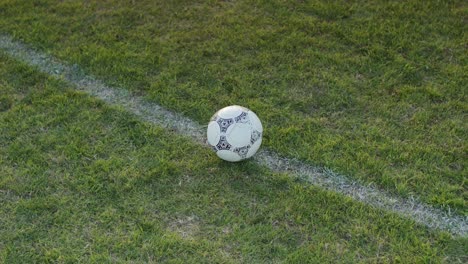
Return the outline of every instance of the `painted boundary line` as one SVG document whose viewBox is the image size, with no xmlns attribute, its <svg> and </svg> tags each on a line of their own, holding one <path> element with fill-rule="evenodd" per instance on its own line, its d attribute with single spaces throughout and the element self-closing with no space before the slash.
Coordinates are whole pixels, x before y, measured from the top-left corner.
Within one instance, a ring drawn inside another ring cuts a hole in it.
<svg viewBox="0 0 468 264">
<path fill-rule="evenodd" d="M 371 186 L 364 186 L 343 176 L 326 169 L 314 167 L 300 162 L 294 159 L 289 159 L 267 150 L 262 150 L 257 153 L 254 160 L 259 164 L 267 167 L 276 172 L 289 174 L 296 178 L 325 189 L 345 195 L 366 204 L 398 214 L 433 229 L 445 230 L 457 236 L 467 237 L 468 232 L 468 218 L 438 209 L 420 202 L 416 198 L 405 199 L 391 195 Z M 85 74 L 78 66 L 70 66 L 63 63 L 49 55 L 35 50 L 5 35 L 0 35 L 0 49 L 10 56 L 27 64 L 36 67 L 41 71 L 57 78 L 62 79 L 72 84 L 77 89 L 100 99 L 112 105 L 121 107 L 146 121 L 174 130 L 178 133 L 191 138 L 201 144 L 205 144 L 205 130 L 203 126 L 179 114 L 166 109 L 141 97 L 133 95 L 127 90 L 107 86 L 101 81 Z"/>
</svg>

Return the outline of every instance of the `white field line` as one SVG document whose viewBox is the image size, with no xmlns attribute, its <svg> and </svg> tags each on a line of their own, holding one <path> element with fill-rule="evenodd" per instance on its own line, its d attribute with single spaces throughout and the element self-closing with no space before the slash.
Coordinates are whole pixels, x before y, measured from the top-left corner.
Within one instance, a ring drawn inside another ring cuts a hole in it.
<svg viewBox="0 0 468 264">
<path fill-rule="evenodd" d="M 287 174 L 322 188 L 342 194 L 369 205 L 395 213 L 411 219 L 430 228 L 444 230 L 454 235 L 466 237 L 468 229 L 468 218 L 438 209 L 420 202 L 415 198 L 406 199 L 394 196 L 371 186 L 365 186 L 346 177 L 336 174 L 329 170 L 315 167 L 300 162 L 296 160 L 283 157 L 271 151 L 261 150 L 256 155 L 254 159 L 258 164 L 268 167 L 273 171 Z M 35 50 L 15 40 L 8 36 L 0 35 L 0 49 L 12 57 L 37 68 L 41 71 L 54 77 L 62 79 L 72 84 L 77 90 L 85 92 L 110 104 L 121 107 L 147 121 L 174 130 L 178 133 L 191 138 L 201 144 L 205 144 L 205 130 L 203 126 L 179 114 L 166 109 L 141 97 L 133 95 L 127 90 L 107 86 L 101 81 L 83 73 L 77 66 L 69 66 L 46 54 Z"/>
</svg>

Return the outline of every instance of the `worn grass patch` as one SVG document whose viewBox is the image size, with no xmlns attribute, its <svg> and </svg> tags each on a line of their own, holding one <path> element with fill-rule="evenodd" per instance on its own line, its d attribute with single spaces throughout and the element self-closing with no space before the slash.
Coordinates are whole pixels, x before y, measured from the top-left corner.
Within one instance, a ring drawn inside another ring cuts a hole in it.
<svg viewBox="0 0 468 264">
<path fill-rule="evenodd" d="M 403 2 L 371 1 L 138 1 L 131 2 L 113 1 L 27 1 L 5 0 L 0 2 L 0 30 L 71 63 L 75 63 L 109 83 L 143 94 L 162 105 L 203 123 L 218 109 L 229 104 L 243 104 L 259 114 L 266 126 L 265 145 L 277 151 L 341 173 L 365 183 L 376 183 L 379 187 L 403 196 L 415 195 L 430 204 L 455 209 L 466 215 L 467 211 L 466 177 L 467 173 L 466 146 L 467 123 L 465 114 L 467 110 L 465 41 L 462 34 L 466 29 L 466 5 L 461 1 L 407 1 Z M 0 98 L 0 110 L 9 107 L 9 99 Z"/>
<path fill-rule="evenodd" d="M 52 262 L 126 262 L 171 261 L 183 263 L 220 263 L 285 261 L 289 263 L 322 262 L 417 262 L 440 261 L 461 262 L 465 260 L 466 238 L 454 239 L 444 232 L 431 232 L 409 220 L 365 206 L 345 197 L 295 182 L 285 175 L 274 174 L 250 162 L 231 164 L 219 161 L 208 149 L 193 143 L 188 139 L 142 122 L 121 110 L 109 107 L 97 100 L 67 88 L 67 84 L 50 78 L 0 55 L 0 93 L 9 103 L 0 114 L 0 246 L 0 261 L 8 263 Z"/>
</svg>

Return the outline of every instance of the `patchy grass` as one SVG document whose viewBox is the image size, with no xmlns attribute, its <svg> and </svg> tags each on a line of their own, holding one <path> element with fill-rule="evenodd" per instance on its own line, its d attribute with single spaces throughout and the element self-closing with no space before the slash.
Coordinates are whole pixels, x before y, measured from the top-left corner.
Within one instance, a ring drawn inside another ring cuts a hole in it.
<svg viewBox="0 0 468 264">
<path fill-rule="evenodd" d="M 428 203 L 442 207 L 449 207 L 467 215 L 466 177 L 467 173 L 466 138 L 468 131 L 467 112 L 465 33 L 466 5 L 461 1 L 219 1 L 30 1 L 5 0 L 0 2 L 0 30 L 71 63 L 75 63 L 109 83 L 143 94 L 162 105 L 204 123 L 217 109 L 230 104 L 241 104 L 253 109 L 262 119 L 266 128 L 265 145 L 281 153 L 321 166 L 325 166 L 365 183 L 375 183 L 381 188 L 403 196 L 415 195 Z M 0 108 L 8 107 L 9 99 L 1 97 Z"/>
<path fill-rule="evenodd" d="M 274 174 L 250 162 L 235 164 L 222 162 L 208 149 L 170 132 L 140 121 L 133 116 L 119 109 L 108 107 L 100 101 L 69 89 L 66 84 L 39 73 L 0 54 L 0 93 L 7 102 L 0 113 L 0 235 L 0 262 L 11 263 L 56 262 L 118 263 L 122 262 L 233 263 L 285 262 L 290 263 L 323 262 L 438 262 L 463 263 L 466 259 L 467 238 L 454 239 L 444 232 L 431 232 L 409 220 L 363 205 L 345 197 L 295 182 L 285 175 Z"/>
</svg>

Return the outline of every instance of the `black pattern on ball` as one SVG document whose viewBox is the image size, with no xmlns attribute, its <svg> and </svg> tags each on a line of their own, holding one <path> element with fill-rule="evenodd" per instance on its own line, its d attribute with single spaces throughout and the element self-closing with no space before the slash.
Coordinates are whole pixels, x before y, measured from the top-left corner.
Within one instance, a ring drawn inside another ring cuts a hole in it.
<svg viewBox="0 0 468 264">
<path fill-rule="evenodd" d="M 254 130 L 251 135 L 251 141 L 250 139 L 251 144 L 253 144 L 261 137 L 262 133 L 256 130 Z"/>
<path fill-rule="evenodd" d="M 249 122 L 248 115 L 246 112 L 242 112 L 239 116 L 235 117 L 236 124 L 237 123 L 247 123 Z"/>
<path fill-rule="evenodd" d="M 227 119 L 219 118 L 217 122 L 219 124 L 221 132 L 224 133 L 227 131 L 228 127 L 234 123 L 234 120 L 232 119 Z"/>
<path fill-rule="evenodd" d="M 230 150 L 232 146 L 232 145 L 228 143 L 226 137 L 221 135 L 220 140 L 216 146 L 217 150 Z"/>
<path fill-rule="evenodd" d="M 249 145 L 247 146 L 242 147 L 238 148 L 236 148 L 232 151 L 238 154 L 241 158 L 246 158 L 246 157 L 251 146 Z"/>
</svg>

